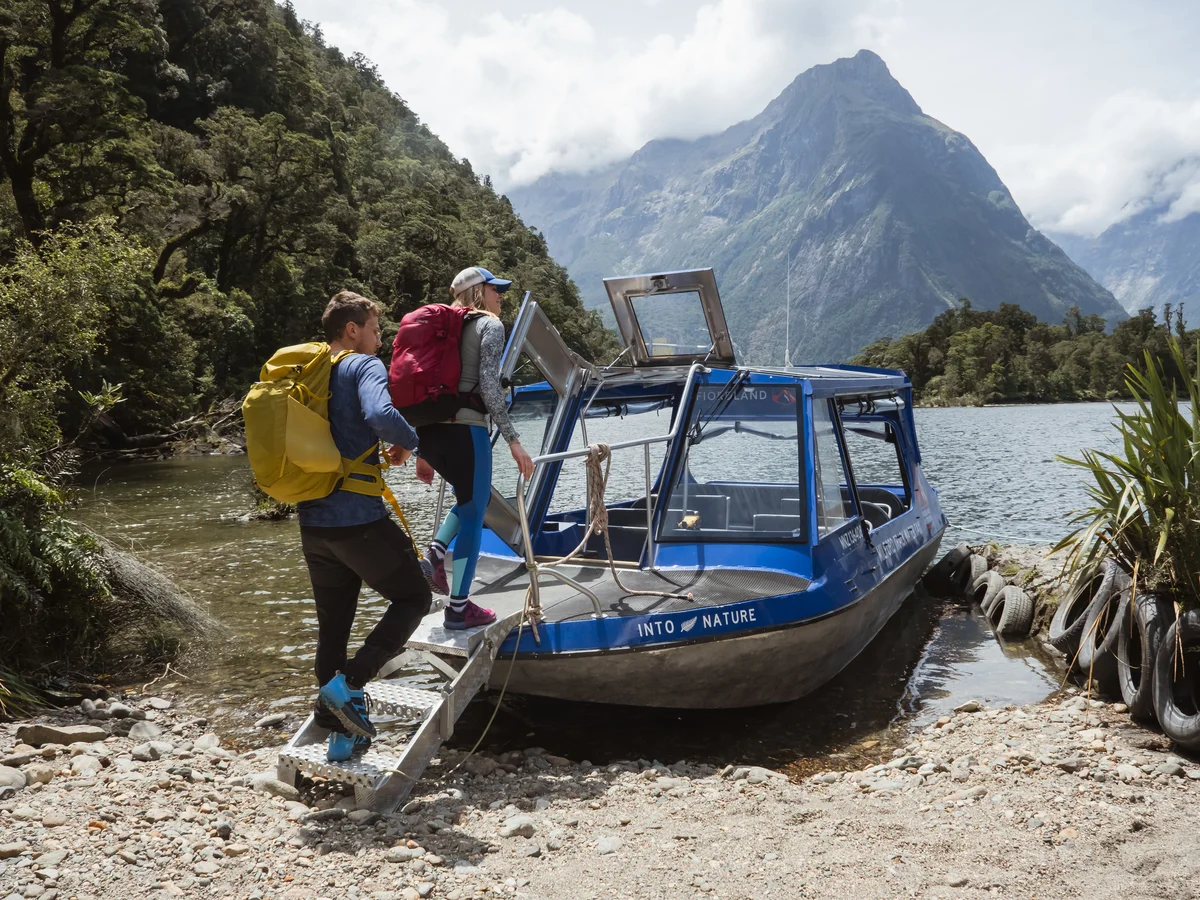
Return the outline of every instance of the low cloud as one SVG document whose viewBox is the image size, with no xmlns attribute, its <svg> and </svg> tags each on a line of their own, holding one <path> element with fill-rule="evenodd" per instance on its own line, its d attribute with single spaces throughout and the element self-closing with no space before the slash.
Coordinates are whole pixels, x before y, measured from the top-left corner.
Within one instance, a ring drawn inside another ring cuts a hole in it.
<svg viewBox="0 0 1200 900">
<path fill-rule="evenodd" d="M 895 0 L 716 0 L 697 9 L 689 25 L 675 33 L 648 33 L 629 21 L 620 34 L 599 32 L 588 18 L 563 6 L 516 16 L 495 11 L 481 17 L 450 16 L 437 0 L 378 0 L 356 22 L 333 0 L 302 0 L 296 4 L 301 16 L 321 23 L 327 41 L 349 52 L 360 50 L 377 64 L 384 79 L 458 155 L 469 157 L 477 171 L 490 173 L 500 187 L 529 182 L 552 170 L 587 170 L 624 157 L 655 137 L 691 138 L 718 131 L 761 110 L 793 77 L 810 66 L 856 52 L 862 46 L 886 47 L 888 30 L 897 26 Z"/>
<path fill-rule="evenodd" d="M 1171 100 L 1131 90 L 1112 97 L 1099 106 L 1075 139 L 1057 144 L 1027 144 L 1003 150 L 993 161 L 1034 225 L 1048 230 L 1092 236 L 1147 209 L 1159 210 L 1161 221 L 1175 221 L 1200 210 L 1200 101 Z"/>
</svg>

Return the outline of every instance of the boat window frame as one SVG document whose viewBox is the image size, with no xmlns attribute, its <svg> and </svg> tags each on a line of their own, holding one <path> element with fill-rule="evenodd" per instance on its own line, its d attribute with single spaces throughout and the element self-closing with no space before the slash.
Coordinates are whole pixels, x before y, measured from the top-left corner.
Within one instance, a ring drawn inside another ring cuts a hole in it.
<svg viewBox="0 0 1200 900">
<path fill-rule="evenodd" d="M 804 408 L 807 397 L 804 382 L 799 379 L 790 379 L 785 382 L 772 381 L 755 385 L 761 387 L 791 387 L 796 393 L 795 403 L 797 462 L 797 489 L 801 509 L 799 535 L 783 535 L 750 531 L 721 534 L 709 533 L 665 533 L 666 513 L 670 498 L 663 504 L 664 495 L 674 489 L 676 476 L 686 463 L 688 453 L 687 430 L 700 397 L 701 389 L 707 387 L 725 388 L 729 381 L 716 383 L 698 379 L 681 410 L 686 417 L 674 447 L 666 459 L 659 484 L 658 500 L 654 512 L 654 544 L 777 544 L 802 545 L 810 543 L 810 515 L 803 511 L 810 510 L 807 461 L 808 443 Z M 757 373 L 744 369 L 723 369 L 718 371 L 730 371 L 730 381 L 739 378 L 738 372 L 745 372 L 745 387 L 751 386 L 751 378 Z"/>
<path fill-rule="evenodd" d="M 904 491 L 904 510 L 887 521 L 891 522 L 899 518 L 912 509 L 914 496 L 911 476 L 903 445 L 903 440 L 898 424 L 890 420 L 886 415 L 873 413 L 865 421 L 882 424 L 892 431 L 893 439 L 889 441 L 894 447 L 896 454 Z M 852 495 L 858 502 L 858 478 L 848 446 L 845 440 L 845 424 L 842 419 L 845 403 L 845 399 L 833 397 L 833 405 L 840 423 L 838 433 L 843 446 L 843 459 L 847 469 L 847 476 L 854 485 Z M 862 518 L 861 504 L 856 502 L 858 514 Z"/>
<path fill-rule="evenodd" d="M 847 479 L 847 486 L 850 491 L 851 515 L 839 525 L 821 534 L 817 520 L 816 495 L 816 470 L 814 465 L 810 472 L 814 499 L 810 511 L 810 517 L 813 536 L 813 545 L 824 544 L 831 538 L 839 536 L 850 526 L 861 527 L 866 521 L 862 514 L 857 488 L 850 465 L 840 413 L 838 398 L 836 394 L 815 394 L 810 397 L 811 404 L 824 403 L 828 405 L 836 444 Z M 815 446 L 816 436 L 810 407 L 808 426 L 808 433 L 811 437 L 812 449 L 815 458 L 817 451 Z"/>
</svg>

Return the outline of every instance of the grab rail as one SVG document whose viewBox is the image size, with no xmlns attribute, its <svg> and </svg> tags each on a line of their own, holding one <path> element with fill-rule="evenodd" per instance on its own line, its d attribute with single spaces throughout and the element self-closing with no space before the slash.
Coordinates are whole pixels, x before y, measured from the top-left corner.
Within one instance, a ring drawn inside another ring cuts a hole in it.
<svg viewBox="0 0 1200 900">
<path fill-rule="evenodd" d="M 654 569 L 653 517 L 650 451 L 650 445 L 671 441 L 677 436 L 685 418 L 682 414 L 693 387 L 697 373 L 712 371 L 696 361 L 690 366 L 680 399 L 679 412 L 671 429 L 666 434 L 611 444 L 610 449 L 614 451 L 640 446 L 644 447 L 644 472 L 646 493 L 648 568 Z M 550 566 L 540 566 L 535 558 L 525 499 L 526 478 L 519 472 L 516 488 L 516 502 L 526 567 L 529 573 L 532 609 L 540 614 L 540 591 L 537 574 L 543 569 L 551 576 L 577 587 L 591 599 L 594 618 L 604 616 L 598 596 L 557 572 Z M 591 451 L 584 449 L 540 455 L 532 459 L 534 465 L 587 457 Z"/>
</svg>

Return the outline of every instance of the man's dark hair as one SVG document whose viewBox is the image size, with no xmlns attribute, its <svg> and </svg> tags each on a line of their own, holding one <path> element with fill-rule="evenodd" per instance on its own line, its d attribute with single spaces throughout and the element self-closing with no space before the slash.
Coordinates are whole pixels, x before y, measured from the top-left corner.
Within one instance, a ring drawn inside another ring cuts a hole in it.
<svg viewBox="0 0 1200 900">
<path fill-rule="evenodd" d="M 333 296 L 327 305 L 321 320 L 327 340 L 332 341 L 339 339 L 343 334 L 346 325 L 351 321 L 363 327 L 372 315 L 377 316 L 381 315 L 381 307 L 375 302 L 349 290 L 342 290 Z"/>
</svg>

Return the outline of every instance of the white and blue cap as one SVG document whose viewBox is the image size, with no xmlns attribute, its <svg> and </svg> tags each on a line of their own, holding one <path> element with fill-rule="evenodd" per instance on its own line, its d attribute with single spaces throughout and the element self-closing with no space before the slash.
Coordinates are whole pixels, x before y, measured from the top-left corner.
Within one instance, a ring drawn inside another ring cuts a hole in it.
<svg viewBox="0 0 1200 900">
<path fill-rule="evenodd" d="M 500 279 L 483 267 L 476 266 L 467 268 L 459 272 L 454 279 L 451 286 L 452 293 L 456 295 L 478 284 L 489 284 L 498 292 L 503 293 L 512 285 L 511 280 Z"/>
</svg>

